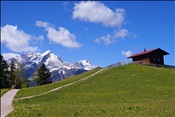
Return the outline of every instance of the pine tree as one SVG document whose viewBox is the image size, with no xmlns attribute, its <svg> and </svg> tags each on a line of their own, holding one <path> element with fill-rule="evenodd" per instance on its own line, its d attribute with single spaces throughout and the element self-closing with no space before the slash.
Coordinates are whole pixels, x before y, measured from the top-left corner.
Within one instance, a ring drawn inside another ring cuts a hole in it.
<svg viewBox="0 0 175 117">
<path fill-rule="evenodd" d="M 14 88 L 16 85 L 17 78 L 15 74 L 15 68 L 16 70 L 15 66 L 14 61 L 13 59 L 10 64 L 10 76 L 11 86 Z"/>
<path fill-rule="evenodd" d="M 36 79 L 35 78 L 37 84 L 41 85 L 48 84 L 52 82 L 50 77 L 51 75 L 51 74 L 47 68 L 46 67 L 44 63 L 43 63 L 39 69 L 38 70 L 37 76 Z"/>
<path fill-rule="evenodd" d="M 0 75 L 1 73 L 0 78 L 0 89 L 5 88 L 10 88 L 10 81 L 9 77 L 8 66 L 5 60 L 4 60 L 2 55 L 0 55 Z"/>
</svg>

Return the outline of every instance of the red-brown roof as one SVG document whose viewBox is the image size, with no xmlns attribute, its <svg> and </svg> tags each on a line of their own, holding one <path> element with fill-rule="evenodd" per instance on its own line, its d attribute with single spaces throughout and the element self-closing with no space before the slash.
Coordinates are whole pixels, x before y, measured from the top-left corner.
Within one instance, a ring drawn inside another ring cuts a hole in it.
<svg viewBox="0 0 175 117">
<path fill-rule="evenodd" d="M 133 58 L 134 57 L 143 55 L 148 54 L 152 52 L 157 50 L 161 50 L 163 52 L 163 56 L 164 55 L 170 54 L 169 53 L 159 48 L 156 48 L 156 49 L 144 51 L 144 52 L 137 53 L 133 55 L 128 57 L 129 58 Z"/>
</svg>

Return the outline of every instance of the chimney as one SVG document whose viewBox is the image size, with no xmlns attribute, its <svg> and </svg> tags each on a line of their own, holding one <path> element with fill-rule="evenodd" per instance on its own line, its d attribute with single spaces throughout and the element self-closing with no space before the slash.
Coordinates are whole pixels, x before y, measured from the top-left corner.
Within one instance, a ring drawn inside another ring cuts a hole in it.
<svg viewBox="0 0 175 117">
<path fill-rule="evenodd" d="M 146 48 L 144 48 L 144 52 L 146 52 Z"/>
</svg>

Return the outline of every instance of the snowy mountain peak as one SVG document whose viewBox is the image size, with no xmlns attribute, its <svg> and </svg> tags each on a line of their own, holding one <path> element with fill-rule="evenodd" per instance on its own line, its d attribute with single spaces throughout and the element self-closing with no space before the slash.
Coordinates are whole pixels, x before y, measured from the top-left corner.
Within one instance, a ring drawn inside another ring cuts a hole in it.
<svg viewBox="0 0 175 117">
<path fill-rule="evenodd" d="M 60 57 L 56 55 L 49 50 L 47 50 L 47 51 L 43 53 L 29 52 L 21 55 L 13 54 L 4 54 L 2 55 L 6 57 L 4 57 L 8 62 L 9 65 L 12 59 L 14 59 L 16 63 L 17 62 L 21 63 L 25 69 L 25 72 L 28 78 L 30 78 L 35 71 L 40 67 L 43 62 L 51 73 L 51 78 L 53 82 L 69 77 L 75 75 L 82 73 L 86 71 L 91 70 L 97 67 L 98 66 L 92 66 L 89 61 L 85 60 L 81 60 L 77 62 L 70 63 L 66 62 L 63 62 Z M 9 55 L 10 57 L 7 56 Z"/>
<path fill-rule="evenodd" d="M 52 53 L 50 50 L 45 51 L 42 55 L 43 56 L 45 56 Z"/>
<path fill-rule="evenodd" d="M 89 61 L 85 60 L 81 60 L 79 61 L 74 63 L 75 66 L 80 67 L 86 70 L 91 70 L 97 67 L 98 66 L 92 66 Z"/>
<path fill-rule="evenodd" d="M 20 58 L 20 55 L 19 54 L 11 53 L 3 53 L 2 55 L 6 61 L 7 60 L 13 58 Z"/>
<path fill-rule="evenodd" d="M 79 62 L 83 63 L 84 64 L 90 64 L 90 62 L 86 60 L 80 60 Z"/>
<path fill-rule="evenodd" d="M 81 60 L 79 61 L 83 64 L 84 68 L 84 69 L 89 70 L 91 70 L 98 67 L 99 66 L 92 66 L 90 62 L 86 60 Z"/>
</svg>

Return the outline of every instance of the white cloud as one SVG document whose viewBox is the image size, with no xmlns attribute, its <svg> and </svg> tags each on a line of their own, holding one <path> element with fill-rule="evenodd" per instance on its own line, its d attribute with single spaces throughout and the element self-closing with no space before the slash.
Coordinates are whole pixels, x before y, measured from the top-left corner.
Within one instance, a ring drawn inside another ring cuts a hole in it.
<svg viewBox="0 0 175 117">
<path fill-rule="evenodd" d="M 127 57 L 131 56 L 132 55 L 132 51 L 130 50 L 126 51 L 122 51 L 121 53 L 123 53 L 121 54 Z"/>
<path fill-rule="evenodd" d="M 41 27 L 47 28 L 48 27 L 53 27 L 53 25 L 47 22 L 37 21 L 36 22 L 36 26 Z"/>
<path fill-rule="evenodd" d="M 3 53 L 2 55 L 5 60 L 7 60 L 11 58 L 15 58 L 21 56 L 19 54 L 9 53 Z"/>
<path fill-rule="evenodd" d="M 129 38 L 133 38 L 136 39 L 137 37 L 137 35 L 132 33 L 125 29 L 120 29 L 116 31 L 115 32 L 113 36 L 113 38 L 117 38 L 124 39 L 127 37 Z"/>
<path fill-rule="evenodd" d="M 121 27 L 125 18 L 125 10 L 122 8 L 116 9 L 116 11 L 113 11 L 102 3 L 101 2 L 93 1 L 81 1 L 83 2 L 76 3 L 74 7 L 73 15 L 73 19 L 77 19 L 90 22 L 97 23 L 101 23 L 105 26 L 115 27 L 118 26 L 116 27 Z"/>
<path fill-rule="evenodd" d="M 54 43 L 59 44 L 66 47 L 73 48 L 77 48 L 81 47 L 81 43 L 80 45 L 76 40 L 76 38 L 74 34 L 72 34 L 66 29 L 62 27 L 60 27 L 59 26 L 58 31 L 49 23 L 40 21 L 36 21 L 36 25 L 40 27 L 44 27 L 47 32 L 48 32 L 47 36 L 50 41 Z"/>
<path fill-rule="evenodd" d="M 119 30 L 114 33 L 114 38 L 120 38 L 124 39 L 125 37 L 129 35 L 129 32 L 125 29 L 121 29 Z"/>
<path fill-rule="evenodd" d="M 104 45 L 108 45 L 114 42 L 111 40 L 111 35 L 109 33 L 108 35 L 100 37 L 101 38 L 96 38 L 94 41 L 98 43 L 103 42 L 106 44 Z"/>
<path fill-rule="evenodd" d="M 109 34 L 105 36 L 99 37 L 101 38 L 96 38 L 94 41 L 98 43 L 102 42 L 106 43 L 104 44 L 107 45 L 111 44 L 115 42 L 115 40 L 119 38 L 119 39 L 123 39 L 127 37 L 131 38 L 135 38 L 136 35 L 133 34 L 125 29 L 120 29 L 114 33 L 112 37 L 111 34 Z"/>
<path fill-rule="evenodd" d="M 33 40 L 42 40 L 43 38 L 43 36 L 38 36 L 38 37 L 30 35 L 21 30 L 19 30 L 17 26 L 15 26 L 7 24 L 3 27 L 1 27 L 1 40 L 3 44 L 5 44 L 6 47 L 15 52 L 21 52 L 34 51 L 38 50 L 38 47 L 30 46 L 30 42 Z"/>
</svg>

